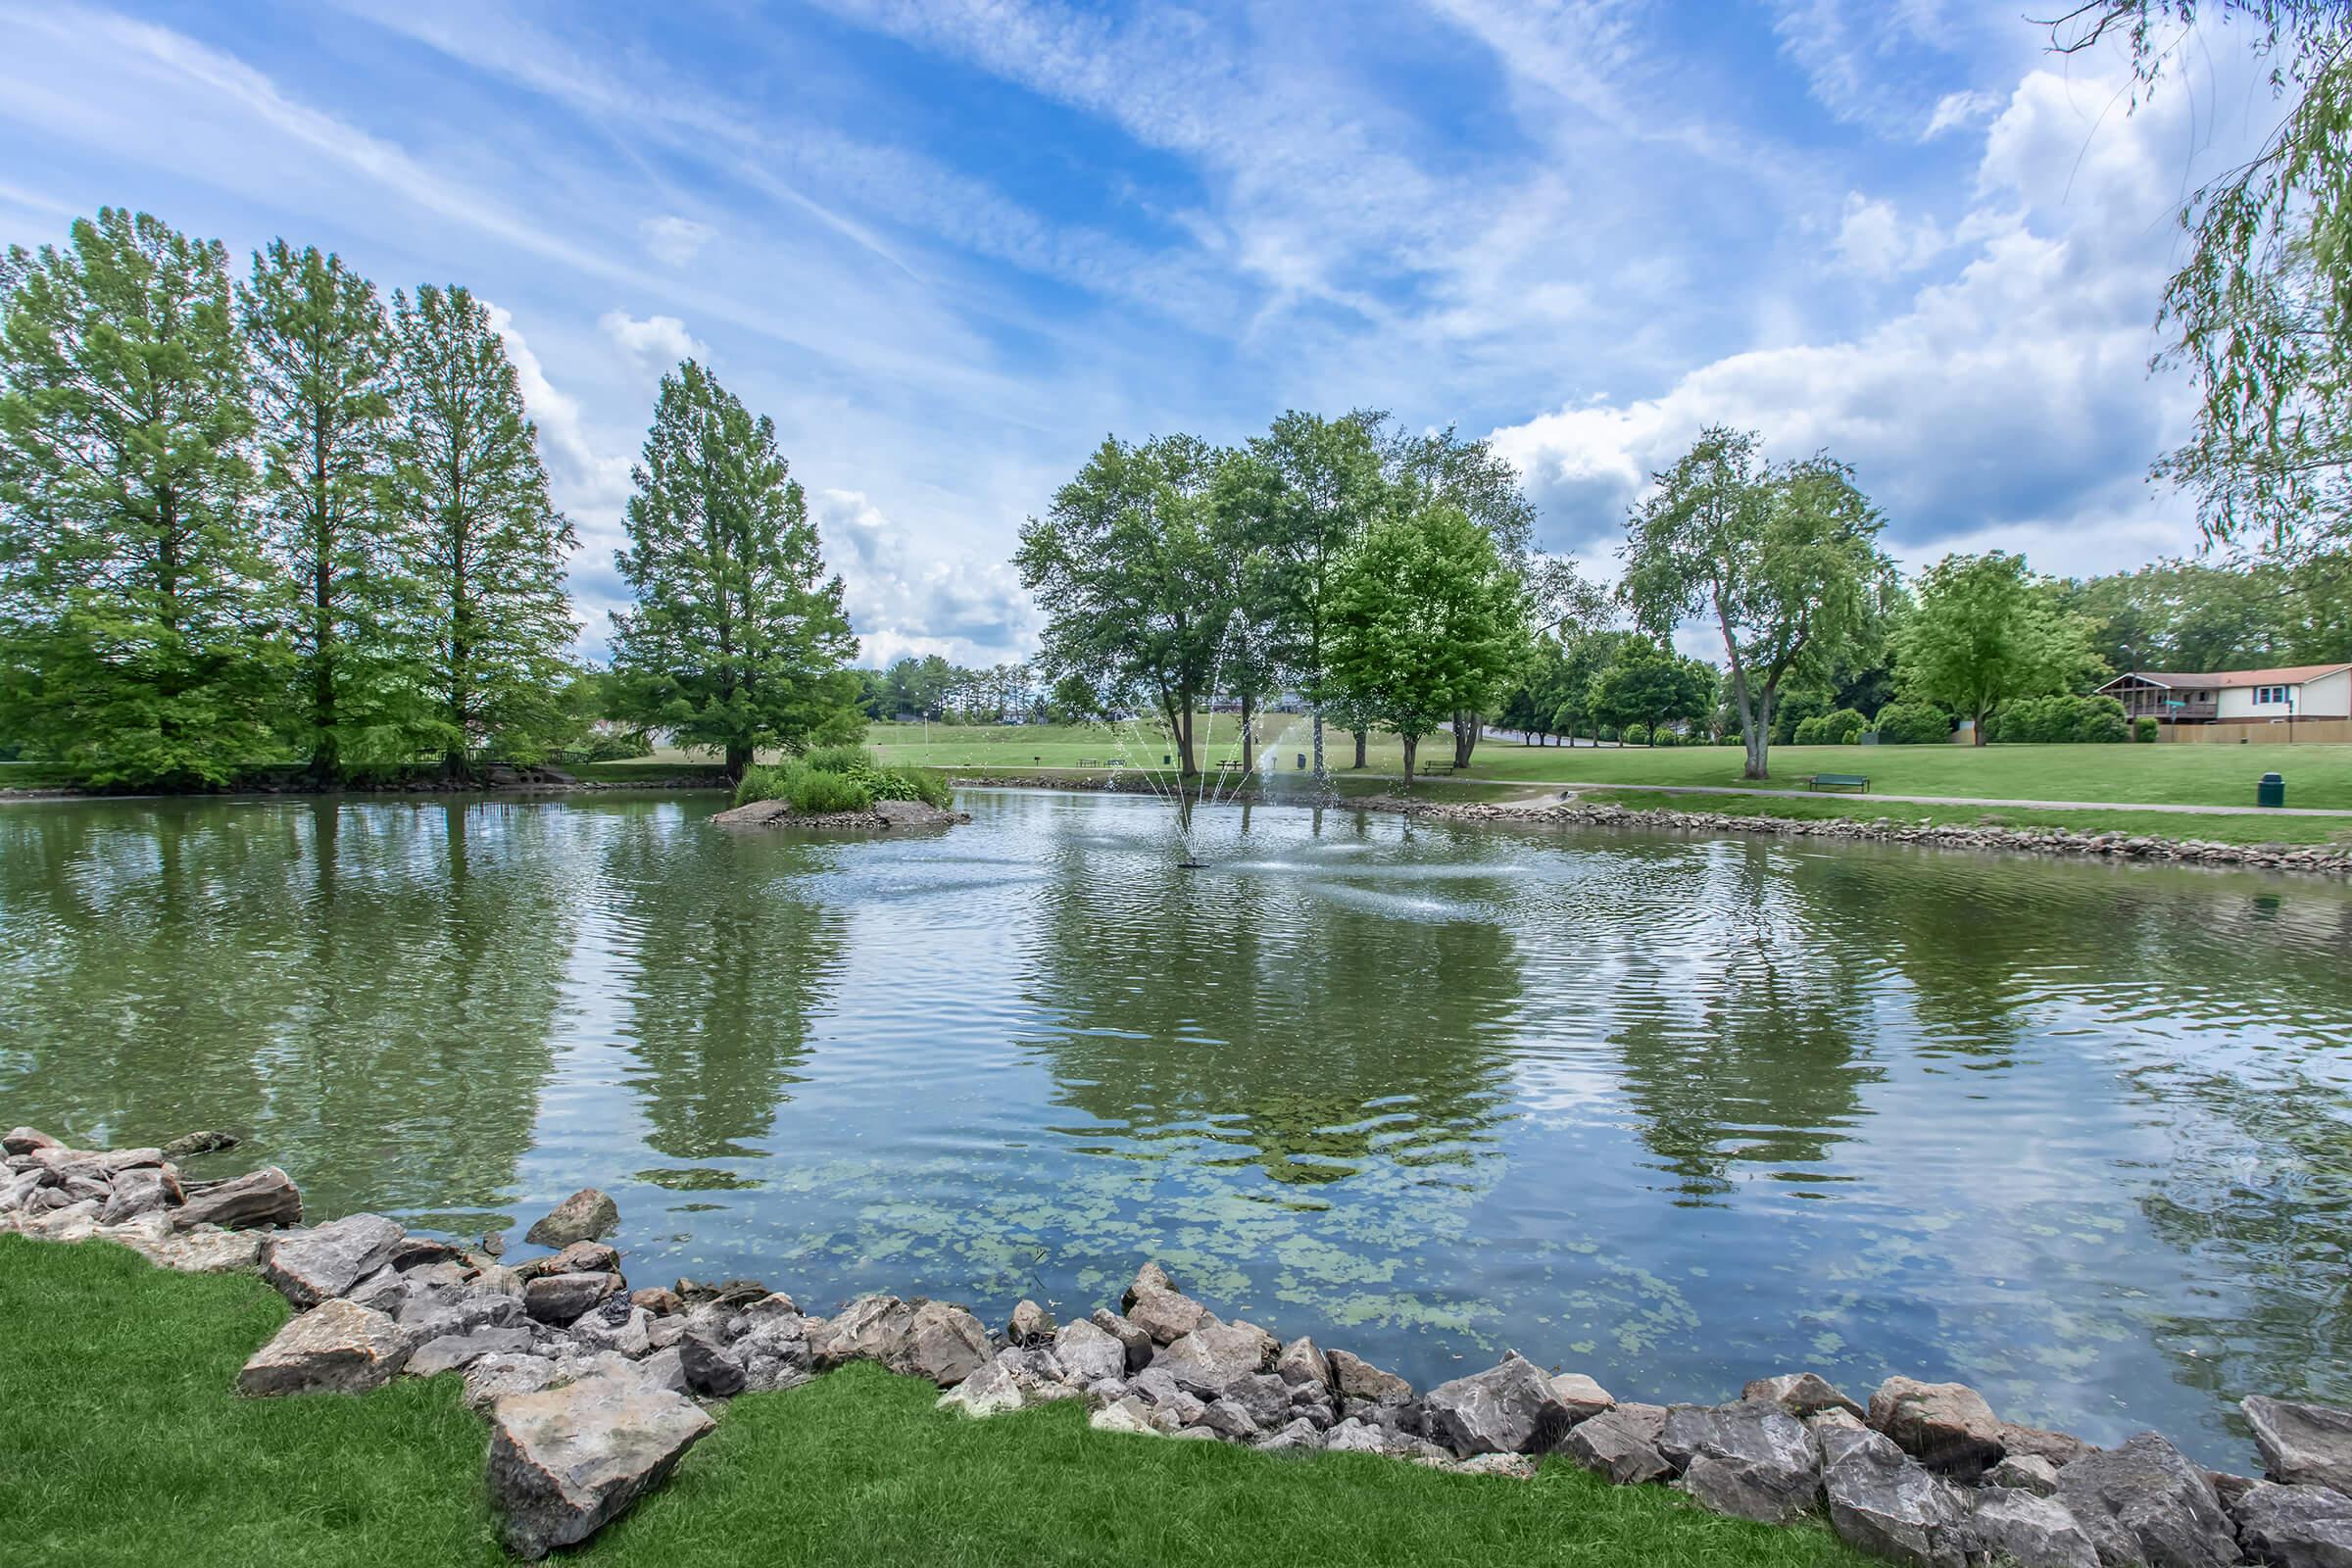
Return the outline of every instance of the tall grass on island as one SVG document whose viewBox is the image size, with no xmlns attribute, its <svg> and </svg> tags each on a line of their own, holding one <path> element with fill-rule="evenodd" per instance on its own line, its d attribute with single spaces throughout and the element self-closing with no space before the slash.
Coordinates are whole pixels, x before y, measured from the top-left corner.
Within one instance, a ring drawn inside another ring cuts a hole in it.
<svg viewBox="0 0 2352 1568">
<path fill-rule="evenodd" d="M 944 776 L 921 768 L 894 768 L 883 765 L 869 750 L 852 744 L 814 748 L 772 764 L 749 766 L 737 787 L 734 804 L 740 806 L 768 801 L 784 801 L 803 815 L 868 811 L 877 800 L 918 801 L 943 810 L 952 804 L 953 788 Z"/>
</svg>

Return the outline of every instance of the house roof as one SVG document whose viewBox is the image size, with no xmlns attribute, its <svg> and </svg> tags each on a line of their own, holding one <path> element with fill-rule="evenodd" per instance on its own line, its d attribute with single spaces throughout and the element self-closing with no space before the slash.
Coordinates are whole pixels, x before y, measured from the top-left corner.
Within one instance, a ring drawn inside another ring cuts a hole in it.
<svg viewBox="0 0 2352 1568">
<path fill-rule="evenodd" d="M 2128 671 L 2111 680 L 2107 686 L 2129 678 L 2169 688 L 2181 686 L 2227 688 L 2278 684 L 2295 685 L 2352 668 L 2352 663 L 2334 663 L 2201 673 L 2168 673 L 2139 670 Z"/>
</svg>

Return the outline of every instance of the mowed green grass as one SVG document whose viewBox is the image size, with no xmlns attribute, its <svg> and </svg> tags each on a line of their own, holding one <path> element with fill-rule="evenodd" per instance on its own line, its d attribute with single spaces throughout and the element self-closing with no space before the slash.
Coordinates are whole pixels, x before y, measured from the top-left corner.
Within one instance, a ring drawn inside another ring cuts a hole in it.
<svg viewBox="0 0 2352 1568">
<path fill-rule="evenodd" d="M 2064 828 L 2082 834 L 2111 832 L 2249 846 L 2352 846 L 2352 818 L 2286 816 L 2270 813 L 2192 815 L 2145 811 L 1934 805 L 1874 801 L 1867 797 L 1833 795 L 1795 799 L 1751 795 L 1669 795 L 1633 789 L 1579 791 L 1578 801 L 1640 809 L 1804 820 L 1840 818 L 1977 827 Z"/>
<path fill-rule="evenodd" d="M 1557 1458 L 1533 1482 L 1455 1476 L 1364 1455 L 1266 1455 L 1220 1446 L 1093 1433 L 1070 1403 L 977 1423 L 935 1408 L 932 1387 L 858 1366 L 786 1394 L 739 1398 L 662 1489 L 567 1560 L 602 1565 L 1090 1565 L 1107 1562 L 1297 1568 L 1327 1564 L 1464 1568 L 1499 1563 L 1730 1568 L 1861 1568 L 1864 1561 L 1816 1524 L 1780 1530 L 1708 1516 L 1664 1488 L 1612 1489 Z M 171 1276 L 107 1244 L 58 1245 L 0 1235 L 0 1561 L 213 1568 L 340 1564 L 387 1568 L 503 1561 L 481 1489 L 487 1428 L 460 1403 L 456 1377 L 402 1383 L 367 1396 L 242 1400 L 230 1389 L 238 1365 L 284 1319 L 286 1308 L 258 1278 Z"/>
<path fill-rule="evenodd" d="M 2130 804 L 2253 805 L 2256 780 L 2266 770 L 2286 775 L 2289 806 L 2352 809 L 2352 745 L 2127 745 L 2094 746 L 1775 747 L 1770 754 L 1771 778 L 1760 787 L 1801 788 L 1804 776 L 1817 772 L 1863 772 L 1878 793 Z M 1729 747 L 1603 748 L 1530 747 L 1490 738 L 1480 741 L 1469 776 L 1503 781 L 1591 783 L 1603 786 L 1679 785 L 1731 789 L 1759 787 L 1741 776 L 1741 752 Z M 1108 727 L 932 726 L 878 724 L 869 728 L 869 742 L 891 762 L 958 767 L 1074 766 L 1122 755 L 1118 736 Z M 1286 774 L 1308 744 L 1304 719 L 1275 714 L 1261 730 L 1261 745 L 1276 745 Z M 1392 736 L 1376 736 L 1367 756 L 1368 772 L 1400 771 L 1401 749 Z M 1220 715 L 1218 731 L 1203 749 L 1205 763 L 1235 755 L 1230 715 Z M 1351 737 L 1329 731 L 1326 754 L 1331 766 L 1345 771 L 1353 761 Z M 1165 752 L 1148 737 L 1125 744 L 1130 762 L 1155 766 Z M 1442 735 L 1422 744 L 1422 756 L 1450 757 L 1450 741 Z"/>
</svg>

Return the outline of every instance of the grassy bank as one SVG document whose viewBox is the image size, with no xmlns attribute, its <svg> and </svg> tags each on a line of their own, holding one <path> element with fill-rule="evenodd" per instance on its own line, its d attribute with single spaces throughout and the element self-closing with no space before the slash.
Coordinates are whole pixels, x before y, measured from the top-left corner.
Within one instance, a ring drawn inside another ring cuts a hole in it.
<svg viewBox="0 0 2352 1568">
<path fill-rule="evenodd" d="M 1661 1488 L 1612 1489 L 1556 1459 L 1533 1482 L 1457 1477 L 1365 1455 L 1264 1455 L 1215 1445 L 1096 1434 L 1070 1404 L 977 1423 L 935 1410 L 931 1387 L 860 1366 L 788 1394 L 739 1398 L 664 1488 L 571 1559 L 596 1564 L 1092 1564 L 1108 1561 L 1206 1564 L 1658 1564 L 1676 1568 L 1858 1568 L 1864 1562 L 1819 1527 L 1779 1530 L 1707 1516 Z M 0 1235 L 0 1554 L 34 1562 L 210 1565 L 494 1563 L 502 1560 L 482 1497 L 483 1423 L 461 1405 L 454 1375 L 367 1395 L 244 1401 L 229 1392 L 237 1366 L 286 1316 L 278 1297 L 255 1277 L 175 1277 L 103 1243 L 67 1247 Z"/>
<path fill-rule="evenodd" d="M 2252 806 L 2259 774 L 2274 769 L 2285 774 L 2291 806 L 2352 808 L 2352 745 L 2156 745 L 2091 746 L 1778 747 L 1771 751 L 1772 777 L 1763 787 L 1800 788 L 1803 776 L 1817 772 L 1864 772 L 1881 793 L 2056 801 Z M 1066 767 L 1125 755 L 1131 764 L 1156 765 L 1165 751 L 1148 743 L 1125 746 L 1108 729 L 1039 726 L 948 727 L 884 724 L 871 727 L 868 738 L 888 762 L 997 769 L 1026 766 Z M 1740 777 L 1741 754 L 1735 748 L 1532 747 L 1488 738 L 1479 744 L 1469 776 L 1497 781 L 1555 781 L 1612 785 L 1663 784 L 1734 789 L 1757 787 Z M 1303 720 L 1279 714 L 1262 733 L 1288 774 L 1306 742 Z M 1401 749 L 1392 737 L 1375 737 L 1366 771 L 1392 774 L 1401 770 Z M 1213 744 L 1201 748 L 1205 766 L 1235 754 L 1231 719 L 1221 715 Z M 1330 764 L 1345 771 L 1352 760 L 1352 740 L 1340 735 L 1329 742 Z M 1449 756 L 1449 741 L 1438 736 L 1422 746 L 1423 757 Z"/>
</svg>

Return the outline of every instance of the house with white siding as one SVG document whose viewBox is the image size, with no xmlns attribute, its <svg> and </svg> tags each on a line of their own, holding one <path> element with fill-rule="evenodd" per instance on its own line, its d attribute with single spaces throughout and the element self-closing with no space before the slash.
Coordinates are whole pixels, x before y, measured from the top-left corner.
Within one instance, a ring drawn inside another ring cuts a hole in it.
<svg viewBox="0 0 2352 1568">
<path fill-rule="evenodd" d="M 2166 724 L 2263 724 L 2300 720 L 2352 718 L 2352 662 L 2187 674 L 2132 670 L 2098 688 L 2100 694 L 2118 698 L 2130 717 L 2151 716 Z"/>
</svg>

